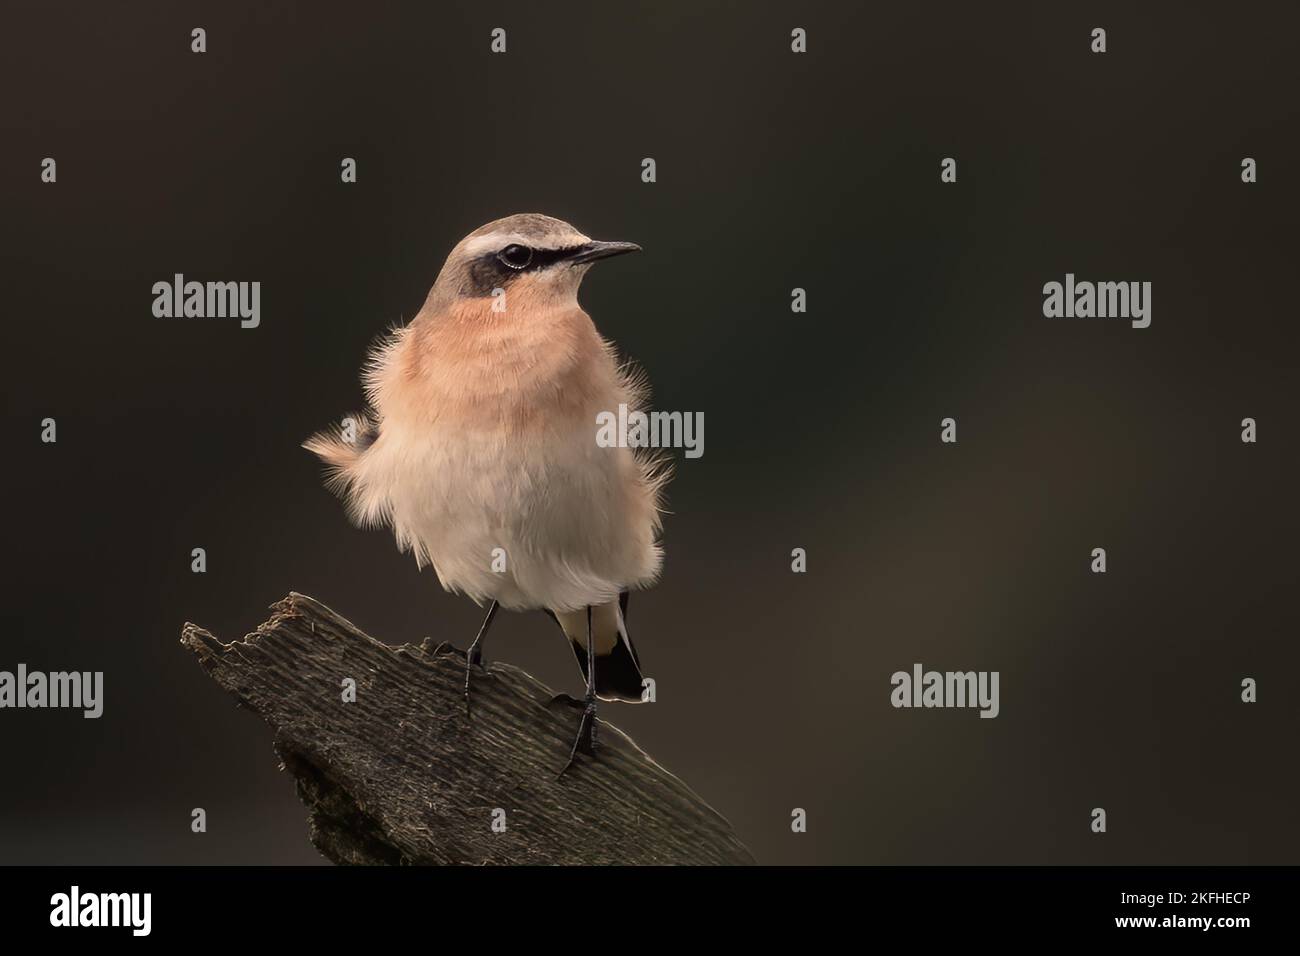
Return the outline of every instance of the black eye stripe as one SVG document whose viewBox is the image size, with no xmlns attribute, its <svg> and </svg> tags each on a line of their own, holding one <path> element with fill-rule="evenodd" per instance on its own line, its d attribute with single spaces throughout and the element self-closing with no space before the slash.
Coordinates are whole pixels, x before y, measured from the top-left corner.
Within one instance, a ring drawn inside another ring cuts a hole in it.
<svg viewBox="0 0 1300 956">
<path fill-rule="evenodd" d="M 585 243 L 558 249 L 542 249 L 532 248 L 532 257 L 524 268 L 514 268 L 502 262 L 500 255 L 507 247 L 477 256 L 467 264 L 465 280 L 460 287 L 461 295 L 485 296 L 490 294 L 494 288 L 505 287 L 517 276 L 547 267 L 571 257 L 586 248 Z"/>
<path fill-rule="evenodd" d="M 584 245 L 578 245 L 556 249 L 531 249 L 531 258 L 522 268 L 514 266 L 508 262 L 502 262 L 503 255 L 509 250 L 527 248 L 517 244 L 512 244 L 487 257 L 506 266 L 506 270 L 511 272 L 530 271 L 546 267 L 568 258 L 583 249 Z"/>
<path fill-rule="evenodd" d="M 579 245 L 560 249 L 544 250 L 536 250 L 534 254 L 534 261 L 538 267 L 554 264 L 556 262 L 570 257 L 584 247 Z"/>
</svg>

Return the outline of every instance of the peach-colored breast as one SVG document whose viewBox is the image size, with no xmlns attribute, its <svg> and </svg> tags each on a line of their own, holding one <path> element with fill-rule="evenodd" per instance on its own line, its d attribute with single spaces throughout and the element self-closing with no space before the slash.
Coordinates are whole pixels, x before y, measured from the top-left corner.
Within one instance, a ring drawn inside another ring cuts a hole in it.
<svg viewBox="0 0 1300 956">
<path fill-rule="evenodd" d="M 568 303 L 533 297 L 528 286 L 517 282 L 507 295 L 507 312 L 493 312 L 491 299 L 462 299 L 439 316 L 418 316 L 376 368 L 372 388 L 381 415 L 414 423 L 455 422 L 459 427 L 524 433 L 556 428 L 580 418 L 593 422 L 596 410 L 616 410 L 618 402 L 627 400 L 626 388 L 613 357 L 588 316 L 572 299 Z"/>
</svg>

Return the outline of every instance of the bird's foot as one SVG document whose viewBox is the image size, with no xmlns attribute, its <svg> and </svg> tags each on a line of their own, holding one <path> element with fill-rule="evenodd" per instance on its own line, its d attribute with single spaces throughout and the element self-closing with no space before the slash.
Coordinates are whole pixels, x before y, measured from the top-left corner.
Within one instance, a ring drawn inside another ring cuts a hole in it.
<svg viewBox="0 0 1300 956">
<path fill-rule="evenodd" d="M 552 704 L 558 701 L 580 705 L 582 709 L 577 736 L 566 763 L 557 776 L 558 781 L 572 766 L 579 752 L 594 756 L 596 748 L 597 705 L 595 695 L 589 695 L 585 701 L 578 701 L 566 695 L 558 695 L 552 700 Z"/>
<path fill-rule="evenodd" d="M 465 696 L 466 716 L 470 717 L 470 685 L 472 669 L 476 666 L 482 666 L 483 659 L 482 650 L 483 643 L 499 607 L 498 601 L 492 600 L 482 624 L 474 640 L 466 653 Z"/>
</svg>

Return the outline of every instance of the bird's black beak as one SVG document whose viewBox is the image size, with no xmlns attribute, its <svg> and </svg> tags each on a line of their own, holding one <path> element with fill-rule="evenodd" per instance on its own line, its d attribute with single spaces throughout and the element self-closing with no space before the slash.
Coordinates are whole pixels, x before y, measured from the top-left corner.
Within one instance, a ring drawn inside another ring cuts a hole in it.
<svg viewBox="0 0 1300 956">
<path fill-rule="evenodd" d="M 614 241 L 592 241 L 576 248 L 572 254 L 567 257 L 571 263 L 585 263 L 622 254 L 641 251 L 641 247 L 635 243 Z"/>
</svg>

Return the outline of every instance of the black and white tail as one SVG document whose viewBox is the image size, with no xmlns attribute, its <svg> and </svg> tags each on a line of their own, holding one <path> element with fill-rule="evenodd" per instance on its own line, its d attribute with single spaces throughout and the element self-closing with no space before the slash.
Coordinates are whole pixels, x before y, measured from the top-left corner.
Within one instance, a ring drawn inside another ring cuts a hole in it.
<svg viewBox="0 0 1300 956">
<path fill-rule="evenodd" d="M 596 656 L 595 679 L 596 694 L 600 699 L 642 702 L 643 679 L 637 654 L 627 633 L 626 624 L 628 593 L 623 591 L 618 602 L 591 608 L 592 641 Z M 588 614 L 584 611 L 551 613 L 569 640 L 585 681 L 588 673 L 587 632 Z"/>
</svg>

